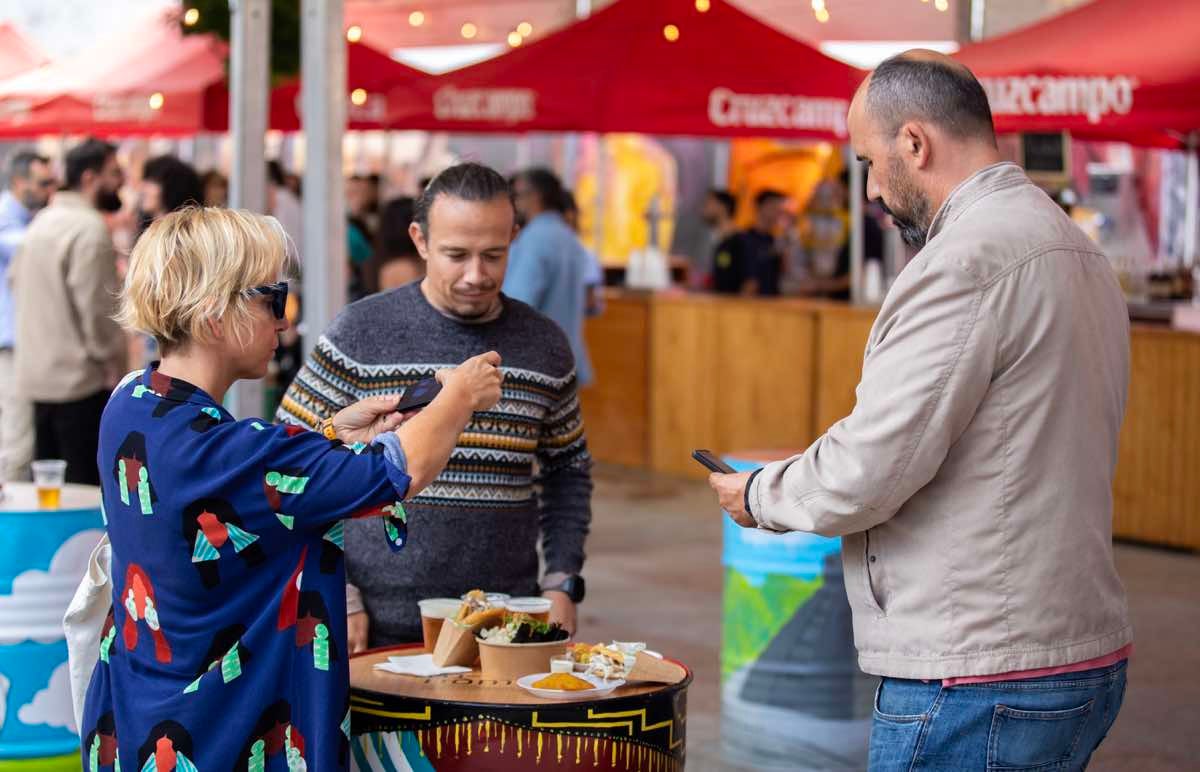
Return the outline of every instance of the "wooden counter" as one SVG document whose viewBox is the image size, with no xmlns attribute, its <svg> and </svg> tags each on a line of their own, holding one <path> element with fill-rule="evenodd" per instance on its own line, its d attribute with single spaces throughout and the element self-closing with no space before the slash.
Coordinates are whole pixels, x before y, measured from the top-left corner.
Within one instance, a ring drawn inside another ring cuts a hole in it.
<svg viewBox="0 0 1200 772">
<path fill-rule="evenodd" d="M 692 449 L 706 447 L 721 453 L 746 448 L 805 447 L 853 409 L 865 345 L 876 310 L 817 301 L 740 299 L 700 295 L 635 293 L 610 290 L 605 315 L 588 321 L 585 332 L 596 372 L 596 384 L 583 392 L 582 400 L 590 447 L 598 460 L 701 479 L 707 472 L 689 458 Z M 1114 497 L 1114 533 L 1121 537 L 1200 550 L 1200 343 L 1200 334 L 1135 324 L 1131 333 L 1132 367 L 1129 403 L 1121 437 Z"/>
</svg>

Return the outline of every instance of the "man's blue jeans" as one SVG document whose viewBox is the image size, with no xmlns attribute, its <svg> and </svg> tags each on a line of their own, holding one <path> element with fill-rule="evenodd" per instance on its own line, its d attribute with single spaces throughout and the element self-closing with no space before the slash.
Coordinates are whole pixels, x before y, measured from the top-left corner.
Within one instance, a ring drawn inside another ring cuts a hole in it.
<svg viewBox="0 0 1200 772">
<path fill-rule="evenodd" d="M 877 691 L 868 765 L 871 772 L 905 772 L 921 770 L 1012 772 L 1023 770 L 1050 772 L 1082 770 L 1111 727 L 1123 701 L 1126 682 L 1126 661 L 1108 667 L 1047 677 L 942 688 L 941 683 L 884 678 Z"/>
</svg>

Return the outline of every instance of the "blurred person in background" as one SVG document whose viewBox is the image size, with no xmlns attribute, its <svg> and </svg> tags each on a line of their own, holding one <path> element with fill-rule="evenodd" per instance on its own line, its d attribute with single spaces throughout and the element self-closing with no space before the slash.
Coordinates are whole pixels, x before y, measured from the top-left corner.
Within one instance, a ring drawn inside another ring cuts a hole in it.
<svg viewBox="0 0 1200 772">
<path fill-rule="evenodd" d="M 303 233 L 303 211 L 300 197 L 287 186 L 287 176 L 281 163 L 277 160 L 270 160 L 267 165 L 268 184 L 267 195 L 267 204 L 269 212 L 279 221 L 295 248 L 295 252 L 302 271 L 304 254 Z"/>
<path fill-rule="evenodd" d="M 30 477 L 29 463 L 33 459 L 34 435 L 31 403 L 17 394 L 15 386 L 14 331 L 13 301 L 8 280 L 8 269 L 35 214 L 46 206 L 58 184 L 48 159 L 30 151 L 19 151 L 9 161 L 8 187 L 0 196 L 0 452 L 1 472 L 4 480 L 24 480 Z"/>
<path fill-rule="evenodd" d="M 391 290 L 421 279 L 425 274 L 425 266 L 409 232 L 413 218 L 415 200 L 410 197 L 399 197 L 387 202 L 381 213 L 372 263 L 368 272 L 372 282 L 370 292 L 378 292 Z"/>
<path fill-rule="evenodd" d="M 153 221 L 166 214 L 190 205 L 198 206 L 203 204 L 206 198 L 203 181 L 191 165 L 172 155 L 162 155 L 147 160 L 144 164 L 140 189 L 138 216 L 142 232 Z"/>
<path fill-rule="evenodd" d="M 589 249 L 585 245 L 584 249 L 589 261 L 588 269 L 584 276 L 586 291 L 586 316 L 597 316 L 604 312 L 604 298 L 603 289 L 605 285 L 605 276 L 603 266 L 594 251 Z M 563 217 L 568 226 L 578 235 L 580 234 L 579 213 L 576 199 L 572 191 L 564 191 L 564 206 Z"/>
<path fill-rule="evenodd" d="M 209 207 L 225 207 L 228 202 L 228 180 L 218 169 L 211 169 L 202 176 L 201 182 L 203 190 L 203 205 Z"/>
<path fill-rule="evenodd" d="M 717 250 L 714 263 L 714 288 L 718 293 L 748 296 L 776 296 L 780 294 L 783 265 L 783 257 L 777 235 L 786 212 L 787 196 L 778 190 L 766 189 L 755 196 L 755 222 L 752 227 L 739 233 Z"/>
<path fill-rule="evenodd" d="M 703 254 L 703 260 L 695 263 L 693 269 L 696 275 L 688 281 L 693 289 L 711 288 L 713 284 L 713 267 L 717 264 L 719 255 L 724 252 L 731 252 L 733 248 L 732 243 L 736 237 L 737 229 L 735 222 L 736 200 L 726 189 L 710 189 L 707 194 L 701 212 L 701 218 L 708 227 L 708 245 Z"/>
<path fill-rule="evenodd" d="M 520 230 L 512 243 L 503 289 L 505 294 L 528 304 L 557 323 L 566 334 L 574 354 L 579 385 L 587 387 L 593 380 L 592 368 L 583 334 L 583 324 L 586 306 L 586 283 L 590 262 L 586 250 L 563 216 L 566 203 L 566 192 L 557 176 L 546 168 L 533 168 L 517 173 L 510 182 Z"/>
<path fill-rule="evenodd" d="M 15 299 L 15 349 L 17 393 L 34 403 L 35 458 L 55 458 L 67 460 L 66 481 L 98 485 L 96 457 L 100 418 L 109 394 L 127 368 L 126 339 L 113 318 L 119 284 L 113 243 L 102 213 L 119 211 L 122 204 L 119 194 L 124 178 L 113 144 L 89 138 L 65 154 L 65 189 L 57 192 L 49 205 L 32 221 L 9 271 Z"/>
</svg>

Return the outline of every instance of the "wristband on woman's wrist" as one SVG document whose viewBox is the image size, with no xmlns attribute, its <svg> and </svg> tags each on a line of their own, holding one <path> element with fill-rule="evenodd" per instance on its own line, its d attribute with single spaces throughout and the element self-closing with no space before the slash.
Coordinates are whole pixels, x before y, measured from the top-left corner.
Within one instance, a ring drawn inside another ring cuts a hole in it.
<svg viewBox="0 0 1200 772">
<path fill-rule="evenodd" d="M 323 420 L 319 425 L 318 429 L 325 438 L 332 441 L 338 439 L 336 431 L 334 427 L 334 419 L 332 416 Z"/>
</svg>

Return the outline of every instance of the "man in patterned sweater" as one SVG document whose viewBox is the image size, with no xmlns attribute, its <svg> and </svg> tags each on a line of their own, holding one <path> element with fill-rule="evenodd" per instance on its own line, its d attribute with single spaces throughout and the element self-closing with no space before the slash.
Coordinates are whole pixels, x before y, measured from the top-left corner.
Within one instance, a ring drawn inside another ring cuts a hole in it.
<svg viewBox="0 0 1200 772">
<path fill-rule="evenodd" d="M 365 298 L 345 308 L 322 337 L 283 399 L 276 419 L 313 428 L 345 406 L 369 395 L 392 394 L 482 351 L 495 350 L 503 356 L 503 399 L 493 410 L 474 415 L 442 475 L 407 507 L 410 537 L 404 560 L 396 560 L 352 520 L 345 525 L 351 650 L 422 640 L 418 599 L 459 595 L 475 587 L 517 595 L 543 594 L 553 601 L 551 617 L 573 631 L 583 591 L 581 572 L 590 520 L 591 466 L 577 397 L 574 361 L 566 335 L 551 320 L 501 293 L 515 215 L 507 183 L 496 171 L 469 162 L 445 170 L 427 185 L 416 205 L 410 233 L 428 269 L 423 281 Z M 539 582 L 537 548 L 539 534 L 546 568 Z M 356 594 L 361 593 L 362 611 L 355 611 Z"/>
</svg>

